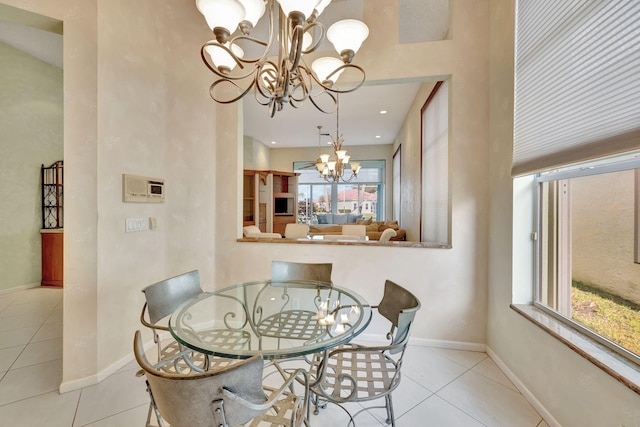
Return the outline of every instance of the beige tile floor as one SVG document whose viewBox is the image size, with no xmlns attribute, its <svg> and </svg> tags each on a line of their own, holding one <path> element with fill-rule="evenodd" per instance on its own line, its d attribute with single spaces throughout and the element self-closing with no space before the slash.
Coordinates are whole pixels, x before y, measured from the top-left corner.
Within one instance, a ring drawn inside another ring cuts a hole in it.
<svg viewBox="0 0 640 427">
<path fill-rule="evenodd" d="M 134 376 L 138 368 L 134 361 L 98 384 L 60 395 L 58 389 L 62 376 L 62 291 L 58 289 L 36 288 L 0 295 L 0 427 L 62 426 L 71 427 L 144 426 L 149 401 L 143 380 Z M 484 353 L 412 346 L 407 350 L 401 385 L 394 393 L 394 403 L 398 427 L 433 426 L 456 427 L 494 426 L 523 427 L 547 427 L 546 423 L 524 398 L 490 358 Z M 322 427 L 347 426 L 346 414 L 332 404 L 312 418 L 312 425 Z M 358 427 L 384 427 L 384 409 L 361 413 L 356 419 Z M 349 411 L 357 410 L 359 404 L 350 404 Z"/>
</svg>

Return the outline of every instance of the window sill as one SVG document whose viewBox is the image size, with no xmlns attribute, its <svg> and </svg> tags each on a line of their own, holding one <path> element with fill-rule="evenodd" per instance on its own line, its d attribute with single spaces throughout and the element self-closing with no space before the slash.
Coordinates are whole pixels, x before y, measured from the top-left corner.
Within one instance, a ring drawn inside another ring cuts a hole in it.
<svg viewBox="0 0 640 427">
<path fill-rule="evenodd" d="M 368 241 L 353 241 L 319 240 L 315 240 L 303 238 L 297 239 L 275 238 L 250 238 L 245 237 L 236 239 L 237 242 L 270 243 L 302 244 L 321 245 L 332 245 L 355 246 L 388 247 L 422 248 L 452 249 L 451 245 L 428 243 L 401 241 L 397 241 L 379 242 L 374 240 Z"/>
<path fill-rule="evenodd" d="M 511 308 L 566 345 L 570 348 L 636 393 L 640 395 L 640 366 L 618 354 L 544 312 L 531 305 L 526 304 L 512 305 Z"/>
</svg>

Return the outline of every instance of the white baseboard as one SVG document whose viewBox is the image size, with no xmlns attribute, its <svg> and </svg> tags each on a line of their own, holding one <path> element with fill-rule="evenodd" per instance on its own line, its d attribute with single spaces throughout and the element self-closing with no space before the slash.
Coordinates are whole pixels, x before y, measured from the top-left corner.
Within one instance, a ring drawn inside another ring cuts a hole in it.
<svg viewBox="0 0 640 427">
<path fill-rule="evenodd" d="M 489 356 L 500 369 L 517 388 L 523 396 L 542 417 L 550 427 L 562 427 L 560 423 L 551 415 L 541 403 L 502 361 L 487 345 L 486 351 Z"/>
<path fill-rule="evenodd" d="M 10 288 L 8 289 L 0 290 L 0 295 L 8 294 L 24 290 L 33 288 L 40 287 L 40 282 L 35 282 L 37 283 L 33 283 L 19 286 Z"/>
<path fill-rule="evenodd" d="M 409 341 L 409 345 L 413 345 L 427 347 L 433 347 L 466 351 L 485 352 L 487 348 L 484 343 L 462 342 L 457 341 L 437 340 L 417 338 L 410 337 Z"/>
<path fill-rule="evenodd" d="M 99 372 L 97 374 L 74 380 L 61 383 L 59 390 L 60 393 L 64 393 L 73 391 L 99 383 L 110 376 L 135 359 L 133 352 L 128 354 Z M 144 344 L 145 352 L 157 345 L 152 340 Z"/>
<path fill-rule="evenodd" d="M 93 375 L 75 380 L 64 382 L 61 383 L 59 387 L 59 393 L 65 393 L 73 391 L 87 387 L 98 383 L 98 375 Z"/>
</svg>

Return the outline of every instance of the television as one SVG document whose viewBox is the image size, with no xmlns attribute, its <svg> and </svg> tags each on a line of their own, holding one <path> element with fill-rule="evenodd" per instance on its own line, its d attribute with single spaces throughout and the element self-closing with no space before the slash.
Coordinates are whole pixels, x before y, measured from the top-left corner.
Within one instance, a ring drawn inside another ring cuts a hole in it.
<svg viewBox="0 0 640 427">
<path fill-rule="evenodd" d="M 288 197 L 274 197 L 274 214 L 278 215 L 293 214 L 293 199 Z"/>
</svg>

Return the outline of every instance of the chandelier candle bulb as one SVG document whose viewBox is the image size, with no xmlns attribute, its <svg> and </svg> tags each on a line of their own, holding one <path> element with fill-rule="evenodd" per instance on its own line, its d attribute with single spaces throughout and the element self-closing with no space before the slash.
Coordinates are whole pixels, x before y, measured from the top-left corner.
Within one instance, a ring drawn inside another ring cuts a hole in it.
<svg viewBox="0 0 640 427">
<path fill-rule="evenodd" d="M 345 332 L 344 324 L 340 323 L 335 326 L 335 333 L 341 334 Z"/>
<path fill-rule="evenodd" d="M 228 73 L 235 68 L 237 64 L 235 60 L 228 51 L 220 47 L 210 45 L 205 47 L 205 51 L 210 57 L 212 61 L 222 73 Z M 223 45 L 230 50 L 237 58 L 242 58 L 245 52 L 238 46 L 227 43 Z"/>
<path fill-rule="evenodd" d="M 325 319 L 326 324 L 330 325 L 335 323 L 335 319 L 333 314 L 329 314 L 325 317 L 324 321 Z"/>
<path fill-rule="evenodd" d="M 315 8 L 316 19 L 322 12 L 323 12 L 327 5 L 328 6 L 331 2 L 331 0 L 321 0 Z"/>
<path fill-rule="evenodd" d="M 244 18 L 240 24 L 240 28 L 243 34 L 249 34 L 250 32 L 255 26 L 260 19 L 264 14 L 266 9 L 264 0 L 238 0 L 243 6 L 246 12 Z M 243 25 L 243 23 L 249 23 L 250 25 Z"/>
<path fill-rule="evenodd" d="M 345 63 L 350 63 L 364 41 L 368 37 L 369 31 L 367 26 L 360 21 L 352 19 L 345 19 L 335 23 L 327 30 L 327 37 L 333 44 L 336 50 L 341 56 Z"/>
<path fill-rule="evenodd" d="M 289 17 L 292 12 L 299 12 L 303 14 L 305 19 L 311 16 L 315 8 L 318 4 L 320 0 L 277 0 L 285 15 Z"/>
<path fill-rule="evenodd" d="M 230 35 L 234 32 L 239 23 L 243 20 L 246 12 L 242 4 L 236 0 L 196 0 L 196 5 L 198 9 L 203 15 L 209 27 L 214 33 L 218 42 L 225 43 Z"/>
<path fill-rule="evenodd" d="M 340 317 L 340 323 L 343 324 L 348 323 L 348 315 L 346 313 L 342 313 Z"/>
</svg>

